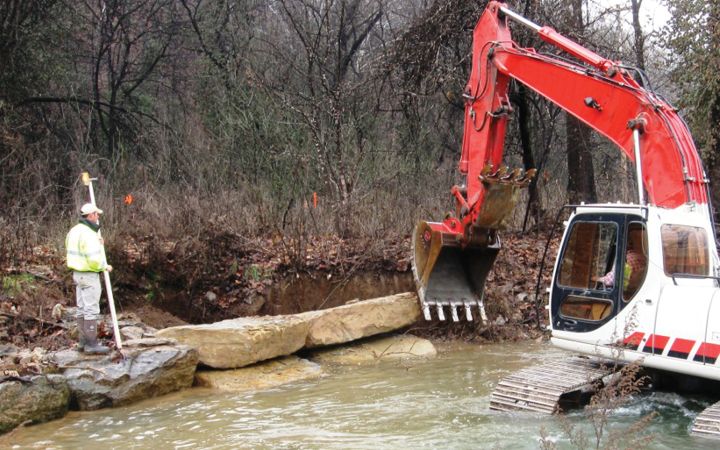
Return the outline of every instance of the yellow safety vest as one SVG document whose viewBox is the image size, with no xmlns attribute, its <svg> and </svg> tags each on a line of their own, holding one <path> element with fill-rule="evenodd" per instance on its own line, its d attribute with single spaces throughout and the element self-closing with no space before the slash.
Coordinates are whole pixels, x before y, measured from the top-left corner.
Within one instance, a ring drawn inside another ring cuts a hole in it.
<svg viewBox="0 0 720 450">
<path fill-rule="evenodd" d="M 104 248 L 100 243 L 97 232 L 84 223 L 79 223 L 72 228 L 67 235 L 65 243 L 67 255 L 67 267 L 72 270 L 82 272 L 102 272 L 107 266 L 106 258 Z"/>
</svg>

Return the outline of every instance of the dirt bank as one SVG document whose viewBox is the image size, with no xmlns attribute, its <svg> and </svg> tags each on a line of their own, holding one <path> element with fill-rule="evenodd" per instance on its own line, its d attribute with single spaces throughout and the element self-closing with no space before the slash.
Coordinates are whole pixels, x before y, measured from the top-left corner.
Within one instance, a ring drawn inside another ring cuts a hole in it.
<svg viewBox="0 0 720 450">
<path fill-rule="evenodd" d="M 116 269 L 112 275 L 118 312 L 133 312 L 149 325 L 159 328 L 186 323 L 207 323 L 238 316 L 287 314 L 337 306 L 354 299 L 378 297 L 413 290 L 410 266 L 410 243 L 408 238 L 384 242 L 328 238 L 300 243 L 278 238 L 252 239 L 225 233 L 218 233 L 175 242 L 127 236 L 108 246 L 108 257 Z M 2 268 L 2 289 L 0 293 L 0 342 L 30 349 L 38 346 L 54 351 L 72 345 L 73 337 L 57 320 L 57 305 L 74 306 L 74 289 L 61 252 L 49 246 L 33 248 L 27 259 Z M 503 238 L 503 249 L 487 281 L 486 301 L 489 323 L 461 323 L 419 322 L 413 329 L 414 333 L 437 339 L 461 339 L 469 341 L 493 341 L 532 338 L 540 335 L 536 321 L 535 288 L 546 236 L 507 234 Z M 551 259 L 546 264 L 542 289 L 549 281 Z M 554 258 L 554 244 L 548 256 Z"/>
</svg>

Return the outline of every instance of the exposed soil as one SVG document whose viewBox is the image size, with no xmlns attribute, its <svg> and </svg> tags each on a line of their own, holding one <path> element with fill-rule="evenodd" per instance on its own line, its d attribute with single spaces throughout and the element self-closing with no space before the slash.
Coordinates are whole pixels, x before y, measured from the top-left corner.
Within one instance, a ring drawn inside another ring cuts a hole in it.
<svg viewBox="0 0 720 450">
<path fill-rule="evenodd" d="M 200 236 L 186 242 L 165 242 L 150 238 L 125 237 L 124 245 L 108 245 L 109 259 L 116 269 L 112 273 L 116 305 L 119 312 L 133 312 L 146 324 L 158 328 L 190 323 L 207 323 L 238 316 L 288 314 L 337 306 L 352 300 L 372 298 L 414 290 L 410 268 L 411 252 L 409 238 L 385 242 L 352 240 L 332 238 L 299 243 L 280 239 L 247 239 L 241 236 L 220 233 L 212 236 Z M 503 248 L 486 283 L 486 308 L 490 320 L 486 323 L 417 322 L 412 333 L 437 339 L 461 339 L 471 341 L 495 341 L 534 338 L 541 336 L 535 314 L 544 310 L 535 304 L 537 276 L 547 236 L 535 235 L 504 234 Z M 74 306 L 74 289 L 71 278 L 64 265 L 64 256 L 48 247 L 36 247 L 27 258 L 1 270 L 0 314 L 0 358 L 6 344 L 29 349 L 39 346 L 50 351 L 71 346 L 73 339 L 57 318 L 59 305 Z M 556 246 L 554 242 L 548 253 L 541 290 L 548 284 Z M 103 312 L 108 307 L 103 300 Z"/>
</svg>

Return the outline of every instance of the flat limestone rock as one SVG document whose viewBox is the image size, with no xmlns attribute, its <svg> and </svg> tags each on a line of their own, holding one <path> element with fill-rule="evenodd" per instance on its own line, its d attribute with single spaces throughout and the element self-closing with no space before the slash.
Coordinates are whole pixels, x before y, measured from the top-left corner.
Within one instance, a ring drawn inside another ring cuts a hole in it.
<svg viewBox="0 0 720 450">
<path fill-rule="evenodd" d="M 418 358 L 431 358 L 437 356 L 437 352 L 431 341 L 410 335 L 398 335 L 386 337 L 378 337 L 365 340 L 354 345 L 325 349 L 318 349 L 311 354 L 310 359 L 321 364 L 356 365 L 371 364 L 387 360 L 398 360 Z"/>
<path fill-rule="evenodd" d="M 330 309 L 300 314 L 310 320 L 310 328 L 304 345 L 308 348 L 331 345 L 349 342 L 362 338 L 397 330 L 409 326 L 419 319 L 421 312 L 417 295 L 413 293 L 404 293 L 348 304 Z"/>
<path fill-rule="evenodd" d="M 268 389 L 292 382 L 316 378 L 323 375 L 321 367 L 317 364 L 310 361 L 293 356 L 288 356 L 269 361 L 265 361 L 260 363 L 238 369 L 226 370 L 201 370 L 196 372 L 195 379 L 196 385 L 220 390 L 237 392 Z"/>
<path fill-rule="evenodd" d="M 273 316 L 238 318 L 205 325 L 192 325 L 173 327 L 160 330 L 156 333 L 157 337 L 171 338 L 197 349 L 201 363 L 212 368 L 223 369 L 239 368 L 261 361 L 292 354 L 304 346 L 310 323 L 307 317 L 296 315 Z"/>
</svg>

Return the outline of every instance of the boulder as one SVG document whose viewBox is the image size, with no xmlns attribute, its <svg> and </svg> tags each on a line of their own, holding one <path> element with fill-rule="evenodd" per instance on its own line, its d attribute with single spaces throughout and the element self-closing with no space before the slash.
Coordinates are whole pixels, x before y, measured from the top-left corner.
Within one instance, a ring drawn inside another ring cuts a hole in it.
<svg viewBox="0 0 720 450">
<path fill-rule="evenodd" d="M 137 315 L 133 313 L 123 313 L 118 318 L 118 326 L 122 340 L 135 340 L 154 337 L 157 330 L 143 323 Z M 112 323 L 111 318 L 106 317 L 105 324 L 108 330 L 112 330 Z"/>
<path fill-rule="evenodd" d="M 430 341 L 410 335 L 397 335 L 399 336 L 379 337 L 371 338 L 350 346 L 314 350 L 310 355 L 310 359 L 321 364 L 356 365 L 376 363 L 385 360 L 394 360 L 418 358 L 427 358 L 436 357 L 437 351 Z"/>
<path fill-rule="evenodd" d="M 417 296 L 413 293 L 404 293 L 390 296 L 348 304 L 330 309 L 305 313 L 299 316 L 307 317 L 310 322 L 310 327 L 305 344 L 308 348 L 344 343 L 370 336 L 397 330 L 409 326 L 419 319 L 421 312 Z"/>
<path fill-rule="evenodd" d="M 167 328 L 157 331 L 156 337 L 171 338 L 197 349 L 201 363 L 209 367 L 221 369 L 240 368 L 256 362 L 292 354 L 304 346 L 309 326 L 308 318 L 298 315 L 289 315 L 285 316 L 273 316 L 238 318 L 205 325 L 190 325 Z"/>
<path fill-rule="evenodd" d="M 135 326 L 126 326 L 120 329 L 120 334 L 123 341 L 132 340 L 142 339 L 144 335 L 144 332 L 142 328 Z"/>
<path fill-rule="evenodd" d="M 195 377 L 196 385 L 200 386 L 229 391 L 242 391 L 268 389 L 292 382 L 316 378 L 323 375 L 322 368 L 317 364 L 292 355 L 259 363 L 238 369 L 228 370 L 205 370 L 197 371 Z"/>
<path fill-rule="evenodd" d="M 55 419 L 64 416 L 68 409 L 70 397 L 70 390 L 64 377 L 60 375 L 40 375 L 31 377 L 8 377 L 0 382 L 0 433 L 4 433 L 24 423 L 39 423 Z"/>
<path fill-rule="evenodd" d="M 93 410 L 102 408 L 129 404 L 147 398 L 161 395 L 191 386 L 198 361 L 197 351 L 187 345 L 169 345 L 160 341 L 149 341 L 162 345 L 148 346 L 144 339 L 131 345 L 125 344 L 122 351 L 123 357 L 117 358 L 117 354 L 101 356 L 88 355 L 72 350 L 64 350 L 53 355 L 53 361 L 66 378 L 71 391 L 72 406 L 82 410 Z"/>
</svg>

